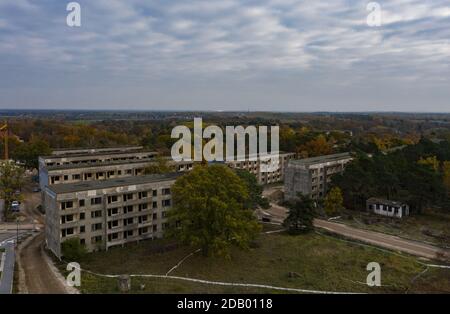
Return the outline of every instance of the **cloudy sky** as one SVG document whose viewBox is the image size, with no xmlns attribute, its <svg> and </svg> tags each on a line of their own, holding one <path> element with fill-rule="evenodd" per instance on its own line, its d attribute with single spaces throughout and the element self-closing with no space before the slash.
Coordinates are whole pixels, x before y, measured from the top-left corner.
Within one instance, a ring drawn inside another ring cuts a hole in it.
<svg viewBox="0 0 450 314">
<path fill-rule="evenodd" d="M 168 110 L 244 110 L 307 111 L 450 111 L 450 0 L 390 0 L 378 1 L 381 7 L 381 27 L 367 26 L 367 5 L 370 1 L 344 0 L 317 1 L 309 0 L 78 0 L 81 7 L 81 27 L 69 27 L 66 23 L 68 0 L 0 0 L 0 108 L 117 109 Z"/>
</svg>

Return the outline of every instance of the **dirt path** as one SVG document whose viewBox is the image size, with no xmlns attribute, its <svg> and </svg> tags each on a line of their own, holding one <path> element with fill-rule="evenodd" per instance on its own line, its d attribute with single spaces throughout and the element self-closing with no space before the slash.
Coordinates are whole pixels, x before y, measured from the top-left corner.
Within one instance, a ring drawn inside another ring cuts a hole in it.
<svg viewBox="0 0 450 314">
<path fill-rule="evenodd" d="M 66 293 L 66 290 L 62 283 L 57 279 L 47 264 L 41 247 L 44 241 L 44 234 L 41 233 L 28 243 L 20 252 L 20 257 L 25 277 L 25 282 L 28 293 L 37 294 L 62 294 Z"/>
<path fill-rule="evenodd" d="M 410 240 L 408 240 L 394 236 L 376 232 L 359 229 L 338 223 L 315 219 L 314 225 L 332 232 L 372 244 L 394 250 L 402 251 L 413 255 L 420 256 L 432 259 L 436 258 L 438 252 L 444 252 L 444 250 L 440 248 L 427 244 Z M 450 256 L 449 252 L 446 251 L 447 255 Z"/>
<path fill-rule="evenodd" d="M 20 258 L 21 268 L 23 269 L 24 281 L 27 293 L 38 294 L 58 294 L 67 293 L 65 288 L 61 282 L 56 277 L 48 265 L 42 247 L 45 241 L 45 236 L 43 231 L 34 238 L 20 250 Z M 31 188 L 26 188 L 23 193 L 24 197 L 24 211 L 30 226 L 37 226 L 42 231 L 44 226 L 44 217 L 36 208 L 40 201 L 40 193 L 35 193 L 31 192 Z"/>
</svg>

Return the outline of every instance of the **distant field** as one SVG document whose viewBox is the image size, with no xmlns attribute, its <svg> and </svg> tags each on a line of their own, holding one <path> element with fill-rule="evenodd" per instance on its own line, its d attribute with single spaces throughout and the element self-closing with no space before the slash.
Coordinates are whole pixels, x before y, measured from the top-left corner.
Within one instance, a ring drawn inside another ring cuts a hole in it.
<svg viewBox="0 0 450 314">
<path fill-rule="evenodd" d="M 385 293 L 426 292 L 437 293 L 450 292 L 450 270 L 430 269 L 416 279 L 413 278 L 426 269 L 415 258 L 386 253 L 376 249 L 343 242 L 337 239 L 320 235 L 314 233 L 295 237 L 283 234 L 262 235 L 249 251 L 234 251 L 231 260 L 215 258 L 205 258 L 199 255 L 192 256 L 169 275 L 216 281 L 261 284 L 283 287 L 330 291 L 351 292 Z M 158 274 L 163 275 L 194 249 L 183 247 L 164 253 L 153 253 L 151 249 L 156 242 L 142 242 L 128 247 L 91 254 L 80 262 L 82 268 L 104 274 Z M 200 283 L 193 283 L 170 279 L 132 278 L 132 293 L 284 293 L 279 291 L 256 288 L 214 286 Z M 118 293 L 117 280 L 113 278 L 105 278 L 83 272 L 81 291 L 85 293 Z M 367 274 L 366 267 L 369 262 L 378 262 L 381 266 L 382 287 L 372 288 L 365 285 Z M 140 284 L 145 284 L 145 289 L 140 290 Z"/>
</svg>

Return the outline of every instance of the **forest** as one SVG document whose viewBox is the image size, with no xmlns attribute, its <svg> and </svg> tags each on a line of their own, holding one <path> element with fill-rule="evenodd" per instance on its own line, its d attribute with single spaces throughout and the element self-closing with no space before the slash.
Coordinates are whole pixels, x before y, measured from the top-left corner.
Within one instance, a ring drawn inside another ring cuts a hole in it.
<svg viewBox="0 0 450 314">
<path fill-rule="evenodd" d="M 224 128 L 228 125 L 256 125 L 280 125 L 280 147 L 281 151 L 296 152 L 299 158 L 311 157 L 347 151 L 353 152 L 356 158 L 343 175 L 334 178 L 333 184 L 340 187 L 343 193 L 345 207 L 352 209 L 363 209 L 366 198 L 375 196 L 406 201 L 411 204 L 413 210 L 419 212 L 430 205 L 443 206 L 448 205 L 450 185 L 450 115 L 440 114 L 389 114 L 385 113 L 359 114 L 353 113 L 343 114 L 321 113 L 251 113 L 213 112 L 209 113 L 183 112 L 63 112 L 41 111 L 19 112 L 0 112 L 0 121 L 8 120 L 10 128 L 9 143 L 10 157 L 24 163 L 26 167 L 37 168 L 37 156 L 49 154 L 53 148 L 98 147 L 121 145 L 141 145 L 145 148 L 157 151 L 164 155 L 169 155 L 171 147 L 176 140 L 171 138 L 171 130 L 178 125 L 185 125 L 193 129 L 193 117 L 202 117 L 205 125 L 214 124 Z M 0 141 L 0 154 L 3 155 L 3 141 Z"/>
</svg>

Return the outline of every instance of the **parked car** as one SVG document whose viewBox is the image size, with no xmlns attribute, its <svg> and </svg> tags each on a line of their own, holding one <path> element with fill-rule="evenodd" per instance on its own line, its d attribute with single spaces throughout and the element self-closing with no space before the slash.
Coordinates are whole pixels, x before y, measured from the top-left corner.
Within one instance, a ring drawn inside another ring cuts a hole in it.
<svg viewBox="0 0 450 314">
<path fill-rule="evenodd" d="M 11 204 L 11 211 L 14 212 L 19 212 L 20 210 L 20 203 L 17 201 L 13 201 Z"/>
</svg>

